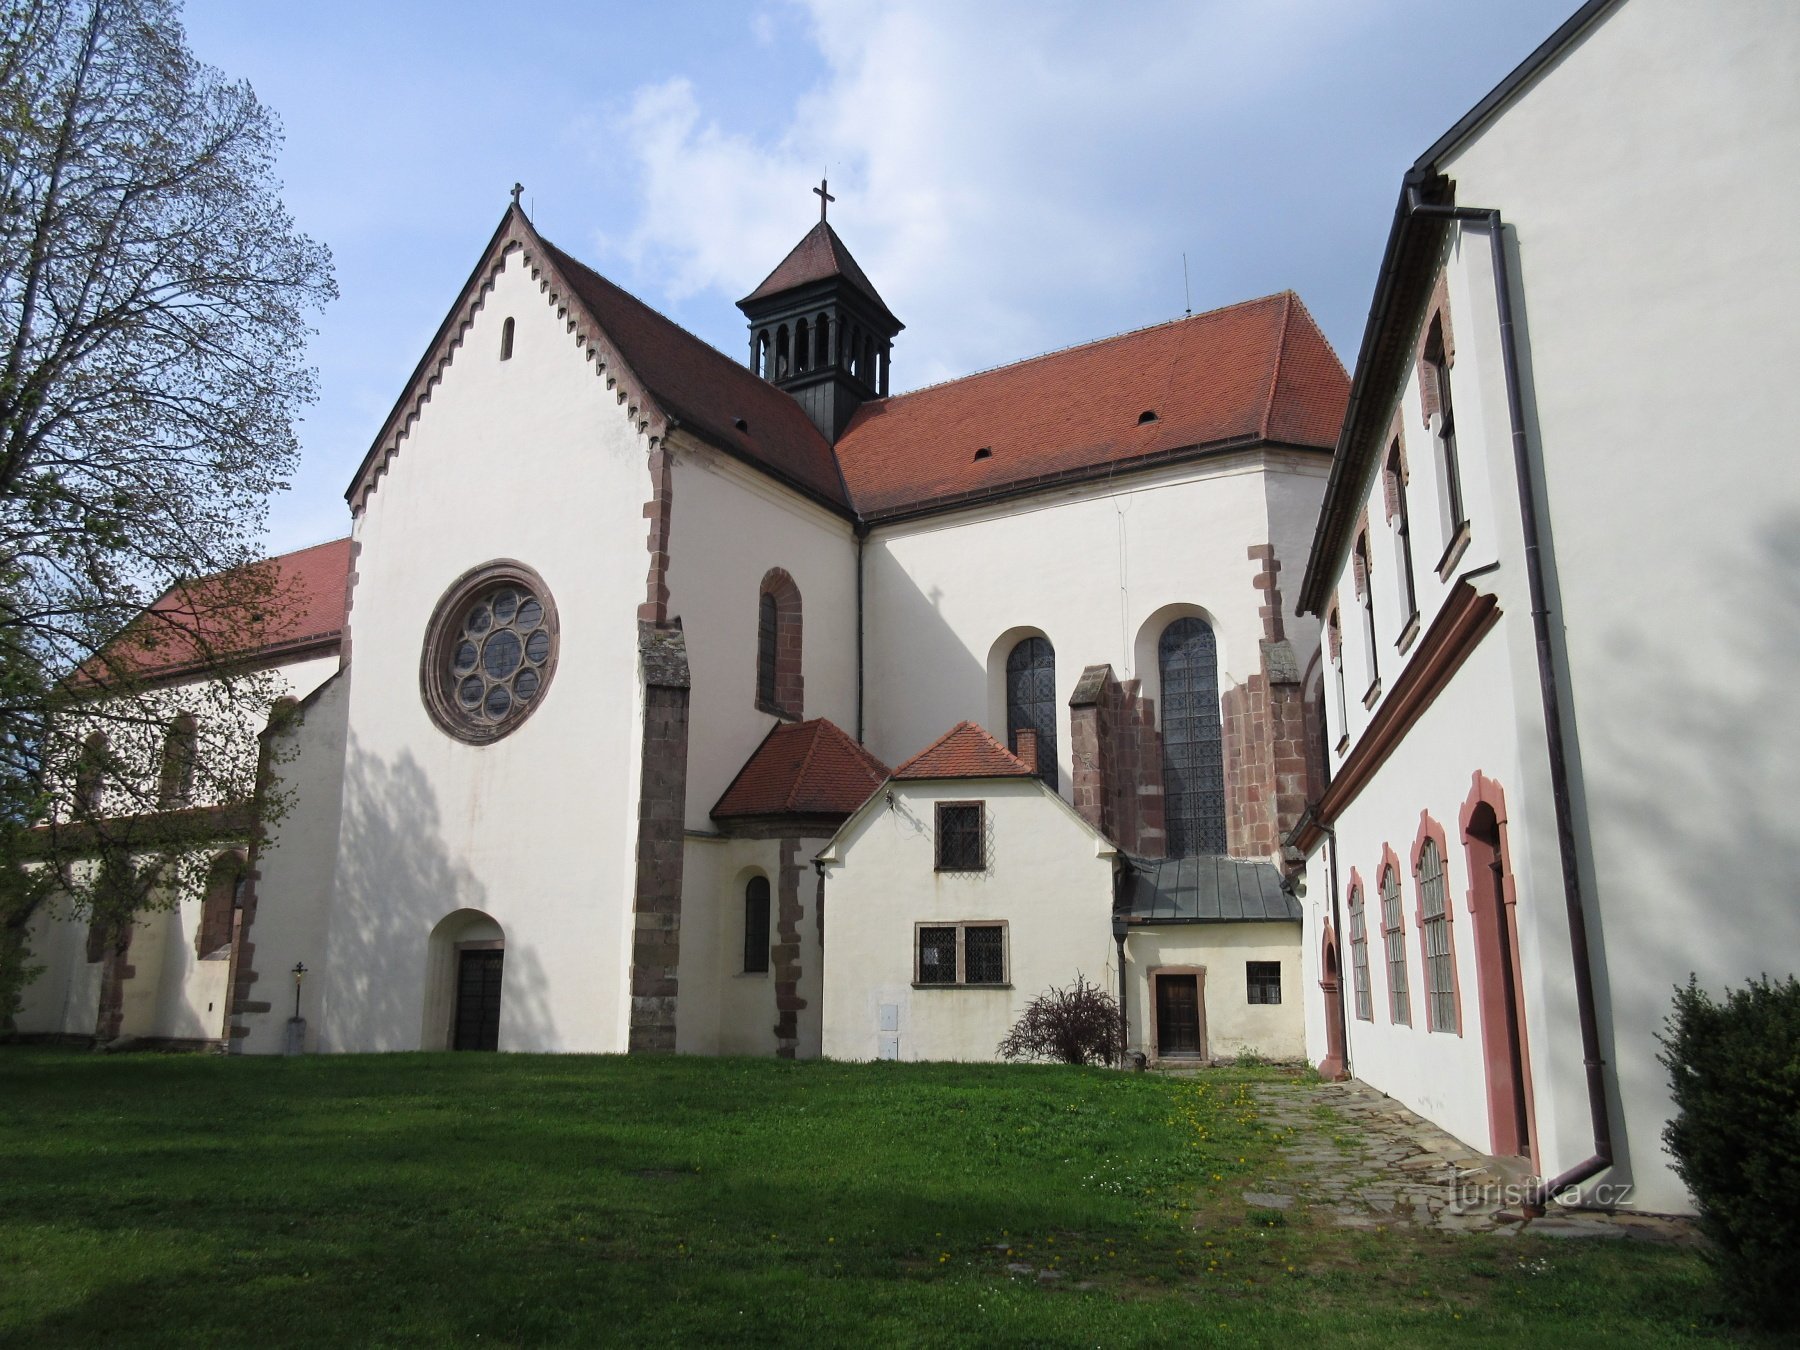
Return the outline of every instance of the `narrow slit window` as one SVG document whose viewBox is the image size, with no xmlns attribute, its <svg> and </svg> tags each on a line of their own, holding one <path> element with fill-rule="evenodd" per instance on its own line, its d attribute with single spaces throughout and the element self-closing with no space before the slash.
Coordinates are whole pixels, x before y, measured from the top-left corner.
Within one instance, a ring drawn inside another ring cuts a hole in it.
<svg viewBox="0 0 1800 1350">
<path fill-rule="evenodd" d="M 514 318 L 508 317 L 503 321 L 500 349 L 500 359 L 504 361 L 512 358 L 514 348 L 515 322 Z"/>
<path fill-rule="evenodd" d="M 1388 493 L 1390 518 L 1393 529 L 1396 553 L 1396 574 L 1399 582 L 1400 610 L 1402 626 L 1409 625 L 1417 613 L 1416 587 L 1412 552 L 1409 507 L 1400 443 L 1396 440 L 1391 447 L 1384 471 Z"/>
<path fill-rule="evenodd" d="M 744 902 L 744 931 L 743 972 L 748 973 L 765 973 L 769 970 L 770 954 L 770 886 L 766 877 L 755 876 L 746 883 Z"/>
</svg>

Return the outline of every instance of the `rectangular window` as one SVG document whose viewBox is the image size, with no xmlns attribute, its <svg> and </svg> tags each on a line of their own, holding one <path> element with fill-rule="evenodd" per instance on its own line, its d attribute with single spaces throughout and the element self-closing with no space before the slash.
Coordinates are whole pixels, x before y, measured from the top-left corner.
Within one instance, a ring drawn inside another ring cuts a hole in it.
<svg viewBox="0 0 1800 1350">
<path fill-rule="evenodd" d="M 957 984 L 957 929 L 953 926 L 922 927 L 918 929 L 918 959 L 917 982 L 921 984 Z"/>
<path fill-rule="evenodd" d="M 1438 421 L 1435 430 L 1440 487 L 1440 501 L 1444 518 L 1444 534 L 1447 549 L 1467 521 L 1462 494 L 1448 356 L 1443 339 L 1441 317 L 1433 317 L 1423 357 L 1426 367 L 1421 377 L 1430 380 L 1436 397 Z"/>
<path fill-rule="evenodd" d="M 970 926 L 964 927 L 964 982 L 971 984 L 998 984 L 1004 982 L 1004 954 L 1003 931 L 999 925 Z"/>
<path fill-rule="evenodd" d="M 1372 1021 L 1372 1006 L 1365 912 L 1359 893 L 1353 895 L 1349 918 L 1351 945 L 1355 1015 L 1359 1020 Z"/>
<path fill-rule="evenodd" d="M 1369 540 L 1366 532 L 1359 535 L 1355 543 L 1353 565 L 1356 569 L 1363 631 L 1365 656 L 1369 680 L 1368 692 L 1364 696 L 1365 706 L 1371 702 L 1379 684 L 1379 670 L 1373 595 L 1373 582 Z"/>
<path fill-rule="evenodd" d="M 1405 948 L 1400 883 L 1397 874 L 1390 870 L 1386 876 L 1381 894 L 1385 945 L 1390 991 L 1390 1016 L 1393 1023 L 1411 1025 L 1410 993 Z"/>
<path fill-rule="evenodd" d="M 960 922 L 955 924 L 917 925 L 916 984 L 922 986 L 999 986 L 1008 983 L 1006 924 L 993 922 Z"/>
<path fill-rule="evenodd" d="M 984 802 L 942 802 L 936 806 L 936 870 L 978 872 L 985 870 L 984 825 Z"/>
<path fill-rule="evenodd" d="M 1460 1032 L 1447 908 L 1447 888 L 1443 861 L 1435 840 L 1427 838 L 1421 849 L 1418 872 L 1428 993 L 1428 1028 L 1432 1031 Z"/>
<path fill-rule="evenodd" d="M 1281 1003 L 1281 966 L 1279 961 L 1247 961 L 1246 967 L 1247 1003 L 1254 1005 L 1277 1005 Z"/>
<path fill-rule="evenodd" d="M 1391 507 L 1391 519 L 1394 531 L 1402 629 L 1411 624 L 1417 613 L 1416 589 L 1410 533 L 1410 521 L 1404 467 L 1402 463 L 1400 442 L 1396 440 L 1391 446 L 1385 471 Z"/>
</svg>

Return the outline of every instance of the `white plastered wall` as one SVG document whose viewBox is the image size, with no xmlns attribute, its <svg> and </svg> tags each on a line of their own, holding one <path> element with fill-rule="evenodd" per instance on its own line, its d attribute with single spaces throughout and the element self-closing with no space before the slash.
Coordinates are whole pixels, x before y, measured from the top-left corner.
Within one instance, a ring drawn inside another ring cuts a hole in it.
<svg viewBox="0 0 1800 1350">
<path fill-rule="evenodd" d="M 636 611 L 645 594 L 644 503 L 649 496 L 648 447 L 514 252 L 496 277 L 455 354 L 356 522 L 358 580 L 350 619 L 354 643 L 336 896 L 321 979 L 325 1049 L 396 1050 L 419 1046 L 429 934 L 444 917 L 459 909 L 481 910 L 500 924 L 506 944 L 501 1049 L 615 1051 L 625 1049 L 641 710 Z M 497 743 L 474 747 L 449 737 L 429 720 L 420 696 L 420 653 L 430 617 L 447 588 L 469 569 L 502 558 L 516 559 L 540 573 L 559 612 L 559 664 L 533 715 Z M 499 360 L 501 324 L 510 316 L 516 323 L 512 358 Z"/>
<path fill-rule="evenodd" d="M 1071 790 L 1068 698 L 1086 665 L 1109 663 L 1120 680 L 1143 676 L 1147 693 L 1156 694 L 1155 662 L 1142 660 L 1167 622 L 1185 612 L 1209 617 L 1218 641 L 1221 693 L 1260 671 L 1263 594 L 1252 585 L 1261 567 L 1246 556 L 1250 546 L 1274 543 L 1289 593 L 1298 583 L 1328 468 L 1327 457 L 1296 452 L 1250 451 L 962 513 L 876 530 L 867 542 L 867 744 L 889 763 L 900 763 L 965 718 L 1004 740 L 1004 685 L 990 669 L 1007 655 L 996 642 L 1011 631 L 1042 633 L 1055 647 L 1060 787 L 1066 798 Z M 1317 623 L 1289 618 L 1286 632 L 1303 667 L 1317 646 Z"/>
<path fill-rule="evenodd" d="M 1800 260 L 1770 223 L 1791 216 L 1796 186 L 1767 165 L 1800 159 L 1800 16 L 1780 2 L 1705 9 L 1665 0 L 1634 0 L 1614 9 L 1445 164 L 1461 205 L 1500 208 L 1508 224 L 1529 441 L 1541 465 L 1540 501 L 1558 671 L 1565 691 L 1574 805 L 1617 1162 L 1599 1181 L 1633 1187 L 1627 1202 L 1656 1211 L 1689 1207 L 1659 1142 L 1670 1104 L 1654 1041 L 1675 985 L 1693 971 L 1715 991 L 1759 973 L 1786 974 L 1800 945 L 1800 917 L 1764 865 L 1800 842 L 1786 806 L 1800 789 L 1800 734 L 1778 682 L 1799 658 L 1800 481 L 1768 445 L 1800 412 L 1792 302 L 1800 290 Z M 1559 863 L 1524 579 L 1487 234 L 1470 226 L 1453 237 L 1448 271 L 1456 356 L 1453 376 L 1465 481 L 1488 493 L 1498 571 L 1480 583 L 1499 594 L 1506 619 L 1339 824 L 1340 844 L 1389 821 L 1461 804 L 1469 771 L 1504 749 L 1479 745 L 1498 709 L 1509 708 L 1515 765 L 1507 789 L 1542 1168 L 1551 1174 L 1591 1153 Z M 1384 1050 L 1350 1023 L 1354 1070 L 1405 1099 L 1424 1100 L 1431 1068 L 1419 1059 L 1383 1065 Z M 1478 1078 L 1444 1092 L 1438 1118 L 1472 1143 L 1485 1137 Z M 1312 858 L 1306 954 L 1314 983 L 1325 890 L 1323 852 Z M 1416 484 L 1421 465 L 1416 386 L 1403 402 Z M 1452 897 L 1467 884 L 1454 819 L 1440 814 L 1451 839 Z M 1482 562 L 1482 504 L 1470 501 L 1477 537 L 1464 568 Z M 1465 1024 L 1479 1043 L 1468 966 L 1463 966 Z M 1452 795 L 1439 781 L 1444 763 L 1464 772 Z M 1312 1054 L 1323 1053 L 1322 1025 L 1308 1014 Z M 1359 658 L 1351 611 L 1346 614 L 1346 657 Z M 1351 734 L 1365 722 L 1351 677 Z"/>
<path fill-rule="evenodd" d="M 906 1060 L 993 1060 L 999 1043 L 1030 1000 L 1051 986 L 1070 986 L 1078 974 L 1106 988 L 1117 988 L 1110 923 L 1113 866 L 1110 847 L 1035 779 L 891 782 L 892 806 L 881 793 L 852 818 L 827 849 L 824 1054 L 831 1059 L 877 1059 L 883 1034 L 897 1036 L 897 1057 Z M 917 923 L 1005 922 L 1009 988 L 913 987 Z M 976 875 L 935 871 L 935 803 L 975 800 L 986 802 L 988 871 Z M 897 1029 L 883 1033 L 884 1009 Z"/>
<path fill-rule="evenodd" d="M 1157 969 L 1201 974 L 1203 1056 L 1216 1060 L 1252 1053 L 1267 1059 L 1298 1060 L 1305 1050 L 1304 1007 L 1300 992 L 1299 925 L 1291 923 L 1200 923 L 1132 927 L 1126 944 L 1128 1048 L 1156 1057 L 1155 1000 L 1150 981 Z M 1273 1005 L 1248 1003 L 1246 962 L 1278 962 L 1281 967 L 1282 1003 Z"/>
</svg>

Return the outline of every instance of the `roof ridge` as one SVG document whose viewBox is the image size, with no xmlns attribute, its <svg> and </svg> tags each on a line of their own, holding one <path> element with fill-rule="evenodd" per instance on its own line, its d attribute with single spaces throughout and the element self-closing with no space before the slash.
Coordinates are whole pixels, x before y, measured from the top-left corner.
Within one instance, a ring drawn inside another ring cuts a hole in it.
<svg viewBox="0 0 1800 1350">
<path fill-rule="evenodd" d="M 816 718 L 823 728 L 827 727 L 838 735 L 864 765 L 880 776 L 885 778 L 892 770 L 863 744 L 842 727 L 827 717 Z"/>
<path fill-rule="evenodd" d="M 1294 293 L 1290 290 L 1282 293 L 1283 311 L 1278 331 L 1267 396 L 1265 400 L 1259 431 L 1263 439 L 1268 439 L 1276 397 L 1278 393 L 1283 362 L 1285 358 L 1291 320 Z"/>
<path fill-rule="evenodd" d="M 1230 312 L 1279 299 L 1290 292 L 1276 292 L 1218 307 L 1198 314 L 1186 315 L 1118 332 L 1062 347 L 1050 349 L 1010 361 L 979 369 L 877 399 L 867 400 L 863 406 L 868 407 L 884 405 L 977 378 L 1146 333 L 1183 324 L 1212 319 Z"/>
<path fill-rule="evenodd" d="M 801 759 L 785 801 L 790 810 L 796 809 L 801 787 L 808 780 L 808 773 L 818 746 L 823 718 L 810 719 L 810 731 L 805 752 Z M 796 731 L 809 726 L 807 721 L 791 724 Z"/>
</svg>

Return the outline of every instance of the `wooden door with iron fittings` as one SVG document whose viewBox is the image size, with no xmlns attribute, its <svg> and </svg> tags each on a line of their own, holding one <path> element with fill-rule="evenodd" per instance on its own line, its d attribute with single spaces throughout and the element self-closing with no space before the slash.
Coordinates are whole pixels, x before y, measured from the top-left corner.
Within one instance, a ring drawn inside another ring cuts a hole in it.
<svg viewBox="0 0 1800 1350">
<path fill-rule="evenodd" d="M 1191 973 L 1161 974 L 1156 975 L 1157 1051 L 1159 1057 L 1179 1056 L 1196 1057 L 1202 1053 L 1203 1041 L 1198 976 Z"/>
<path fill-rule="evenodd" d="M 456 1050 L 497 1051 L 501 1003 L 504 950 L 490 948 L 459 951 L 458 972 L 452 1048 Z"/>
</svg>

